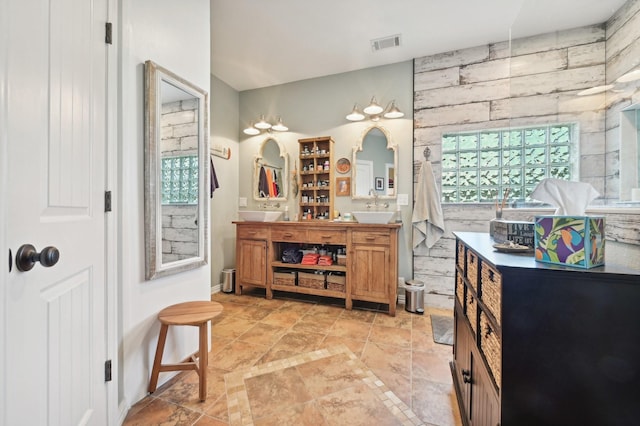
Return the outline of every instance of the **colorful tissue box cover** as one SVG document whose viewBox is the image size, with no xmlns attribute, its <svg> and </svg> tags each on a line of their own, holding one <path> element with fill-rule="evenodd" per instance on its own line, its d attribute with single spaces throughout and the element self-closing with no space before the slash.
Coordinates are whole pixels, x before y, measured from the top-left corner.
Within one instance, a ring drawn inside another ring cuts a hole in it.
<svg viewBox="0 0 640 426">
<path fill-rule="evenodd" d="M 535 257 L 537 261 L 583 268 L 590 268 L 603 265 L 605 257 L 605 218 L 597 216 L 535 216 Z"/>
</svg>

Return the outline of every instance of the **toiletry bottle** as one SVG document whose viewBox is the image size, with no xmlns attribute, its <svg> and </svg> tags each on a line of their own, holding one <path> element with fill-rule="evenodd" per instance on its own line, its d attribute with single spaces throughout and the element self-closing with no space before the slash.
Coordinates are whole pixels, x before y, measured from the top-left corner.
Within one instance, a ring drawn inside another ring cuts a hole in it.
<svg viewBox="0 0 640 426">
<path fill-rule="evenodd" d="M 285 206 L 284 215 L 284 221 L 289 221 L 289 207 L 287 206 Z"/>
</svg>

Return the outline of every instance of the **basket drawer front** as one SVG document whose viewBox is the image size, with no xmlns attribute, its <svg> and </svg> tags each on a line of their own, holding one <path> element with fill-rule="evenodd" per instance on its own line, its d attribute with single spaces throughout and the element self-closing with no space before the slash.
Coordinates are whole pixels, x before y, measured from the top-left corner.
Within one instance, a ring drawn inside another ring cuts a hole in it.
<svg viewBox="0 0 640 426">
<path fill-rule="evenodd" d="M 477 304 L 475 299 L 473 295 L 468 291 L 466 295 L 466 300 L 465 313 L 470 324 L 473 330 L 475 335 L 477 331 Z"/>
<path fill-rule="evenodd" d="M 382 232 L 370 232 L 354 231 L 352 234 L 352 240 L 354 243 L 375 244 L 379 244 L 388 245 L 390 242 L 390 237 L 388 233 Z"/>
<path fill-rule="evenodd" d="M 303 287 L 317 289 L 325 289 L 325 274 L 317 274 L 302 272 L 298 272 L 298 286 Z"/>
<path fill-rule="evenodd" d="M 488 264 L 483 263 L 481 266 L 481 299 L 499 324 L 501 324 L 501 309 L 502 281 L 500 273 Z"/>
<path fill-rule="evenodd" d="M 274 285 L 294 286 L 296 285 L 297 275 L 296 271 L 289 272 L 274 272 Z"/>
<path fill-rule="evenodd" d="M 466 257 L 466 276 L 474 291 L 478 292 L 478 287 L 477 283 L 478 277 L 478 266 L 479 260 L 477 255 L 471 250 L 467 250 Z"/>
<path fill-rule="evenodd" d="M 465 269 L 465 246 L 462 242 L 458 240 L 457 243 L 457 264 L 464 273 Z"/>
<path fill-rule="evenodd" d="M 313 243 L 336 244 L 346 244 L 347 237 L 346 236 L 346 231 L 342 230 L 330 229 L 323 230 L 317 229 L 309 230 L 308 237 L 308 241 Z"/>
<path fill-rule="evenodd" d="M 271 237 L 272 241 L 293 242 L 306 242 L 308 238 L 307 230 L 301 229 L 295 229 L 291 227 L 277 227 L 273 226 L 271 230 Z"/>
<path fill-rule="evenodd" d="M 326 286 L 327 290 L 339 291 L 340 292 L 345 292 L 346 280 L 346 276 L 342 275 L 338 275 L 328 274 L 326 277 Z"/>
<path fill-rule="evenodd" d="M 260 240 L 268 239 L 268 235 L 269 231 L 268 227 L 248 226 L 238 226 L 237 231 L 237 237 L 240 239 L 262 239 Z"/>
<path fill-rule="evenodd" d="M 485 313 L 481 311 L 480 314 L 480 348 L 485 357 L 489 366 L 489 368 L 498 388 L 501 388 L 501 345 L 500 338 L 491 325 Z"/>
<path fill-rule="evenodd" d="M 460 274 L 456 274 L 456 287 L 455 291 L 457 299 L 461 306 L 464 306 L 464 297 L 465 299 L 464 290 L 464 281 L 461 275 Z"/>
</svg>

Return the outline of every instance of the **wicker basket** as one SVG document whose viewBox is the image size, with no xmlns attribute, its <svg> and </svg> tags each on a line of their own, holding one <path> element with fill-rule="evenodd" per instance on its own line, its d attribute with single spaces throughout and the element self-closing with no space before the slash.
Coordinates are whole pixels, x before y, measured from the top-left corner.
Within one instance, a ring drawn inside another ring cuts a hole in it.
<svg viewBox="0 0 640 426">
<path fill-rule="evenodd" d="M 457 299 L 460 304 L 460 306 L 464 306 L 464 281 L 461 275 L 460 274 L 456 274 L 456 291 L 455 289 Z"/>
<path fill-rule="evenodd" d="M 464 244 L 460 241 L 457 241 L 457 264 L 462 271 L 464 272 L 465 260 L 465 248 Z"/>
<path fill-rule="evenodd" d="M 344 275 L 335 275 L 331 274 L 326 276 L 326 286 L 327 290 L 337 291 L 340 292 L 345 292 L 346 278 Z"/>
<path fill-rule="evenodd" d="M 483 263 L 481 266 L 481 299 L 499 324 L 501 324 L 501 296 L 502 292 L 501 275 L 493 268 L 487 264 Z"/>
<path fill-rule="evenodd" d="M 477 331 L 477 304 L 475 299 L 471 293 L 467 291 L 466 298 L 466 306 L 465 313 L 474 332 L 474 338 Z"/>
<path fill-rule="evenodd" d="M 347 266 L 346 265 L 346 255 L 337 255 L 337 265 Z"/>
<path fill-rule="evenodd" d="M 480 348 L 486 359 L 494 379 L 498 388 L 501 388 L 501 345 L 499 337 L 489 322 L 485 313 L 481 311 L 480 316 L 480 325 L 481 329 L 480 344 Z"/>
<path fill-rule="evenodd" d="M 325 274 L 318 274 L 302 272 L 298 272 L 298 286 L 301 287 L 317 289 L 325 289 Z"/>
<path fill-rule="evenodd" d="M 285 272 L 274 272 L 274 285 L 289 286 L 295 286 L 296 282 L 297 272 L 295 271 L 289 271 Z"/>
<path fill-rule="evenodd" d="M 477 279 L 478 281 L 478 257 L 475 253 L 470 250 L 467 250 L 466 259 L 466 275 L 469 282 L 476 293 L 478 292 Z"/>
</svg>

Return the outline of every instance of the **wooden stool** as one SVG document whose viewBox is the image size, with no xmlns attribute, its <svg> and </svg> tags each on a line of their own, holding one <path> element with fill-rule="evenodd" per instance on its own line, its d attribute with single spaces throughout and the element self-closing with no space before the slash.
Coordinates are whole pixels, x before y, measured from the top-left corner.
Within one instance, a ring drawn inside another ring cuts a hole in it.
<svg viewBox="0 0 640 426">
<path fill-rule="evenodd" d="M 156 390 L 159 373 L 167 371 L 194 370 L 199 374 L 199 396 L 201 401 L 205 401 L 207 394 L 207 385 L 208 343 L 207 322 L 222 313 L 223 308 L 220 303 L 208 301 L 193 301 L 176 304 L 168 307 L 159 312 L 158 318 L 161 323 L 161 327 L 149 386 L 148 390 L 151 394 Z M 162 364 L 162 358 L 169 325 L 192 326 L 199 326 L 199 350 L 179 363 L 173 364 Z"/>
</svg>

